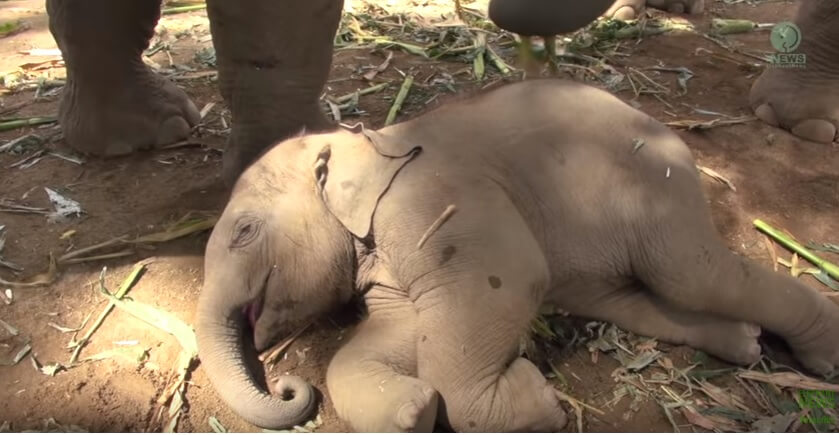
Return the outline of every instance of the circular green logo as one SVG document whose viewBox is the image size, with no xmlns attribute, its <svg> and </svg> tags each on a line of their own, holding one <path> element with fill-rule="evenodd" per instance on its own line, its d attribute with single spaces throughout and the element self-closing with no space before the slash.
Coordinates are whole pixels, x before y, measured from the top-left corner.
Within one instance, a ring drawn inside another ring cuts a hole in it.
<svg viewBox="0 0 839 435">
<path fill-rule="evenodd" d="M 770 36 L 770 41 L 773 47 L 778 51 L 784 53 L 791 53 L 800 45 L 802 37 L 801 31 L 798 26 L 791 22 L 782 22 L 775 25 L 772 30 Z"/>
</svg>

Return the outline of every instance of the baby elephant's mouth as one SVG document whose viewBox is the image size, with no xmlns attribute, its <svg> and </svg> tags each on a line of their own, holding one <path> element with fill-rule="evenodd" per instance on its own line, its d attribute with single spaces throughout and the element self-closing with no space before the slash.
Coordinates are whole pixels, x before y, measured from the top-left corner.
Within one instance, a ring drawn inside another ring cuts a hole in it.
<svg viewBox="0 0 839 435">
<path fill-rule="evenodd" d="M 255 325 L 261 314 L 263 309 L 264 301 L 264 295 L 260 295 L 252 301 L 243 307 L 243 312 L 245 316 L 249 323 L 251 330 L 255 330 Z"/>
</svg>

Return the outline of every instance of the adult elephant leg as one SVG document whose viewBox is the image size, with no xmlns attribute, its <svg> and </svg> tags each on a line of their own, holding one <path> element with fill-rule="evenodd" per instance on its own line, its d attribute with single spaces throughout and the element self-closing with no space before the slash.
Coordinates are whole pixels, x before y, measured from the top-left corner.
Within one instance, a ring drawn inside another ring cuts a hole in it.
<svg viewBox="0 0 839 435">
<path fill-rule="evenodd" d="M 147 47 L 160 14 L 160 0 L 139 0 L 127 2 L 108 0 L 48 0 L 46 4 L 49 17 L 49 28 L 62 53 L 67 71 L 67 81 L 59 110 L 59 118 L 66 144 L 82 152 L 97 155 L 122 155 L 136 150 L 169 144 L 187 138 L 192 127 L 200 120 L 198 110 L 181 89 L 151 71 L 142 61 L 142 53 Z"/>
<path fill-rule="evenodd" d="M 327 373 L 327 386 L 338 416 L 349 423 L 355 432 L 432 432 L 436 418 L 438 402 L 438 394 L 428 383 L 416 378 L 416 348 L 417 344 L 416 323 L 416 310 L 406 295 L 381 286 L 376 286 L 365 295 L 370 315 L 358 327 L 346 345 L 341 348 L 330 363 Z"/>
<path fill-rule="evenodd" d="M 799 68 L 786 68 L 770 65 L 752 86 L 750 96 L 751 105 L 760 119 L 770 125 L 790 130 L 795 135 L 814 142 L 829 143 L 836 139 L 839 126 L 839 2 L 832 0 L 803 0 L 794 21 L 801 30 L 801 44 L 794 52 L 806 55 L 806 63 Z"/>
<path fill-rule="evenodd" d="M 613 323 L 620 327 L 644 336 L 653 337 L 674 344 L 684 344 L 704 351 L 731 362 L 744 365 L 754 363 L 760 358 L 761 350 L 757 340 L 761 331 L 757 325 L 740 321 L 733 321 L 716 315 L 685 310 L 666 302 L 637 281 L 630 281 L 617 283 L 604 281 L 588 281 L 585 289 L 575 285 L 552 292 L 562 309 L 574 315 Z"/>
<path fill-rule="evenodd" d="M 488 9 L 490 19 L 499 27 L 505 30 L 523 35 L 534 36 L 549 36 L 573 31 L 583 27 L 591 22 L 607 10 L 614 0 L 589 0 L 585 1 L 567 0 L 491 0 Z"/>
<path fill-rule="evenodd" d="M 320 107 L 319 97 L 330 71 L 334 36 L 339 23 L 344 0 L 289 0 L 282 2 L 267 0 L 208 0 L 207 5 L 214 45 L 216 49 L 221 94 L 232 111 L 233 124 L 223 162 L 223 175 L 225 180 L 232 183 L 246 167 L 271 145 L 300 132 L 304 128 L 309 132 L 325 130 L 331 127 Z"/>
</svg>

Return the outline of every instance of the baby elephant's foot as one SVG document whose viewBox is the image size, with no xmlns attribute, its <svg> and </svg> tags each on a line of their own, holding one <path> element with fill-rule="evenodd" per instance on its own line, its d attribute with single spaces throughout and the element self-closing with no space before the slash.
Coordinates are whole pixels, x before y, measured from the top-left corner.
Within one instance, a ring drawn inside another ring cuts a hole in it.
<svg viewBox="0 0 839 435">
<path fill-rule="evenodd" d="M 798 360 L 806 367 L 813 372 L 828 377 L 836 373 L 839 368 L 839 307 L 825 298 L 818 311 L 812 318 L 810 327 L 802 334 L 797 337 L 784 337 Z"/>
<path fill-rule="evenodd" d="M 725 320 L 721 320 L 697 329 L 687 343 L 692 346 L 705 351 L 717 357 L 738 365 L 749 365 L 759 361 L 761 354 L 761 349 L 758 339 L 761 333 L 761 328 L 757 325 L 745 322 L 737 322 Z"/>
<path fill-rule="evenodd" d="M 355 404 L 349 404 L 349 414 L 348 419 L 354 430 L 361 432 L 429 432 L 433 430 L 437 415 L 438 401 L 438 393 L 426 382 L 415 378 L 398 375 L 379 382 L 376 389 L 363 398 L 359 397 Z"/>
<path fill-rule="evenodd" d="M 142 64 L 122 73 L 115 72 L 106 78 L 91 77 L 86 74 L 70 74 L 59 110 L 59 118 L 66 144 L 83 153 L 102 156 L 111 156 L 128 154 L 134 151 L 168 145 L 187 138 L 193 126 L 199 122 L 200 116 L 197 109 L 184 92 L 171 82 L 150 71 Z"/>
<path fill-rule="evenodd" d="M 503 429 L 503 431 L 558 432 L 566 426 L 567 420 L 566 415 L 561 406 L 557 392 L 547 381 L 536 366 L 531 362 L 523 358 L 517 358 L 510 366 L 498 384 L 499 389 L 507 388 L 512 402 L 513 411 L 511 427 Z"/>
<path fill-rule="evenodd" d="M 673 13 L 682 13 L 699 14 L 703 12 L 704 8 L 704 0 L 617 0 L 610 8 L 604 16 L 622 20 L 638 19 L 645 5 L 651 7 L 667 11 Z"/>
</svg>

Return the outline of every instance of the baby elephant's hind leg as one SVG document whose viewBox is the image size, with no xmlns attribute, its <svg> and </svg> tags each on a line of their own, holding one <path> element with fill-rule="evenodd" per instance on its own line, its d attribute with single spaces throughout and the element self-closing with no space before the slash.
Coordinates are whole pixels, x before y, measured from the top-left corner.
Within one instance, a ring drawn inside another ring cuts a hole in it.
<svg viewBox="0 0 839 435">
<path fill-rule="evenodd" d="M 641 280 L 654 292 L 663 299 L 688 310 L 711 313 L 756 324 L 783 337 L 791 347 L 799 361 L 812 371 L 822 374 L 833 372 L 839 364 L 839 307 L 817 291 L 790 276 L 774 272 L 728 250 L 714 229 L 697 185 L 692 199 L 688 189 L 680 196 L 679 201 L 649 234 L 655 234 L 644 241 L 638 256 L 633 261 L 633 267 Z"/>
<path fill-rule="evenodd" d="M 654 295 L 639 282 L 630 282 L 617 286 L 603 282 L 593 282 L 591 288 L 583 292 L 576 292 L 575 297 L 566 297 L 562 308 L 575 315 L 609 322 L 640 335 L 651 337 L 673 344 L 684 344 L 707 352 L 718 357 L 737 364 L 752 364 L 760 358 L 761 350 L 757 340 L 760 334 L 760 327 L 751 323 L 729 320 L 715 315 L 690 311 L 679 308 Z"/>
<path fill-rule="evenodd" d="M 338 415 L 352 426 L 353 430 L 360 432 L 432 432 L 436 419 L 439 394 L 426 382 L 416 378 L 416 313 L 408 300 L 397 297 L 387 302 L 388 308 L 377 307 L 371 310 L 370 316 L 360 324 L 348 343 L 339 350 L 329 365 L 327 376 L 327 386 Z"/>
</svg>

